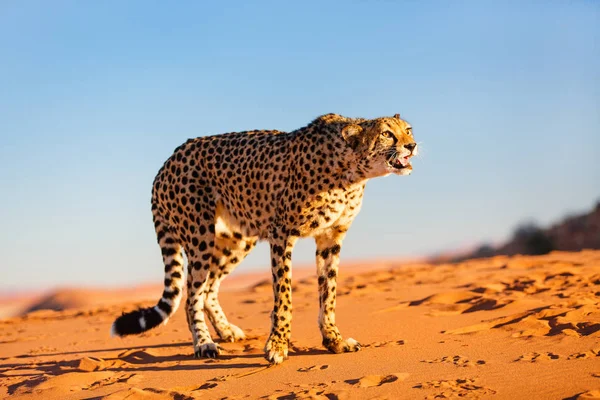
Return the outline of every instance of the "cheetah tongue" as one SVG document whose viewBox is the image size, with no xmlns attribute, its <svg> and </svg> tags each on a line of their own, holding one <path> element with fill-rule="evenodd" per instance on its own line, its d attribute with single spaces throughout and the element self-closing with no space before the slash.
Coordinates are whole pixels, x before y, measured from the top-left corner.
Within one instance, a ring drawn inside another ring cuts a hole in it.
<svg viewBox="0 0 600 400">
<path fill-rule="evenodd" d="M 409 165 L 409 157 L 402 157 L 398 156 L 396 160 L 396 164 L 399 164 L 405 167 Z"/>
</svg>

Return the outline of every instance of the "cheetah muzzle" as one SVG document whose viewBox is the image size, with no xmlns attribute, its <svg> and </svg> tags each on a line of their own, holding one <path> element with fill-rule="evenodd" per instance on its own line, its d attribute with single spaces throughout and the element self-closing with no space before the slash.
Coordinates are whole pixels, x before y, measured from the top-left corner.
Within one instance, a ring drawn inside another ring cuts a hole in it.
<svg viewBox="0 0 600 400">
<path fill-rule="evenodd" d="M 292 132 L 268 131 L 244 131 L 191 139 L 179 146 L 158 172 L 153 184 L 151 201 L 154 224 L 165 267 L 164 288 L 161 298 L 155 306 L 125 313 L 116 319 L 111 332 L 119 336 L 142 333 L 166 322 L 180 305 L 185 285 L 187 292 L 185 308 L 196 357 L 219 357 L 220 350 L 211 337 L 207 325 L 206 317 L 223 342 L 245 339 L 243 330 L 229 322 L 219 303 L 218 292 L 221 283 L 247 255 L 260 239 L 270 243 L 274 298 L 270 332 L 265 348 L 267 359 L 276 364 L 282 363 L 288 354 L 292 318 L 291 283 L 291 254 L 298 238 L 313 237 L 316 243 L 316 264 L 319 293 L 319 325 L 325 348 L 334 353 L 359 351 L 361 346 L 355 339 L 342 337 L 335 322 L 336 293 L 339 258 L 343 239 L 360 209 L 366 184 L 369 179 L 393 174 L 408 175 L 413 171 L 410 159 L 418 153 L 411 126 L 398 115 L 373 119 L 349 118 L 334 114 L 327 114 Z"/>
</svg>

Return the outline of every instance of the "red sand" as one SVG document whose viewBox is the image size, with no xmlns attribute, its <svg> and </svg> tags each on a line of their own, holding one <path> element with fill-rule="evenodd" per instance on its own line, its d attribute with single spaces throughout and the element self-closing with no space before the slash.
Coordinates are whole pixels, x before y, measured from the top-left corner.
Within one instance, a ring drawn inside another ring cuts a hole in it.
<svg viewBox="0 0 600 400">
<path fill-rule="evenodd" d="M 393 269 L 394 262 L 361 263 L 362 267 L 341 266 L 337 318 L 341 333 L 358 339 L 365 347 L 359 352 L 339 355 L 327 353 L 321 346 L 317 325 L 318 303 L 316 280 L 310 270 L 298 269 L 294 275 L 294 312 L 292 346 L 289 359 L 279 366 L 269 367 L 261 352 L 268 333 L 272 294 L 267 273 L 232 277 L 222 297 L 223 307 L 232 322 L 244 329 L 249 339 L 240 343 L 222 343 L 224 353 L 219 360 L 194 359 L 184 313 L 182 309 L 165 325 L 138 337 L 109 338 L 111 321 L 124 310 L 155 302 L 160 294 L 160 286 L 140 290 L 90 291 L 80 290 L 70 293 L 81 307 L 62 311 L 40 311 L 0 321 L 0 397 L 47 399 L 170 399 L 216 398 L 239 399 L 274 398 L 352 399 L 377 398 L 493 398 L 497 399 L 600 398 L 600 250 L 571 253 L 555 253 L 540 257 L 503 257 L 439 265 L 416 264 Z M 68 291 L 51 298 L 67 302 Z"/>
</svg>

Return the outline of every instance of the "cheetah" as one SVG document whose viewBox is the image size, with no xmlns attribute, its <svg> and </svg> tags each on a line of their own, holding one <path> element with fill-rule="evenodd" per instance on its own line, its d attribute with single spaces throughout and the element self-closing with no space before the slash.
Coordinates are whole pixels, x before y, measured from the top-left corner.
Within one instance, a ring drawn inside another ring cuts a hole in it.
<svg viewBox="0 0 600 400">
<path fill-rule="evenodd" d="M 318 322 L 324 347 L 334 353 L 358 351 L 362 346 L 352 338 L 343 339 L 335 323 L 336 279 L 342 242 L 353 220 L 360 211 L 366 182 L 370 179 L 391 174 L 407 175 L 412 172 L 411 157 L 418 153 L 410 125 L 398 115 L 373 119 L 349 118 L 335 114 L 327 114 L 294 131 L 259 130 L 239 132 L 190 139 L 176 149 L 159 171 L 153 183 L 151 203 L 154 224 L 165 267 L 163 296 L 155 306 L 126 313 L 117 318 L 112 326 L 113 335 L 121 336 L 141 333 L 166 322 L 177 309 L 183 296 L 184 276 L 184 253 L 187 257 L 187 291 L 186 308 L 187 322 L 192 335 L 195 357 L 218 357 L 220 348 L 211 338 L 205 319 L 205 313 L 222 341 L 237 341 L 245 338 L 243 330 L 229 322 L 219 304 L 218 291 L 221 283 L 261 240 L 269 241 L 274 300 L 271 316 L 271 330 L 265 346 L 266 359 L 278 365 L 287 358 L 292 323 L 291 258 L 294 245 L 299 238 L 312 237 L 316 240 L 316 262 L 320 308 Z"/>
</svg>

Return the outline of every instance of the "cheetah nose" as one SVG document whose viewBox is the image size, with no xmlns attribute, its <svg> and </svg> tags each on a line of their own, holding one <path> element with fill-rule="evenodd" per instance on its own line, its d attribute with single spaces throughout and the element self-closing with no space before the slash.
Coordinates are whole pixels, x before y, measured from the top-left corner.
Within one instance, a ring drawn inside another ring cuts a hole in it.
<svg viewBox="0 0 600 400">
<path fill-rule="evenodd" d="M 405 144 L 404 147 L 412 152 L 416 146 L 416 143 L 407 143 L 409 144 Z"/>
</svg>

